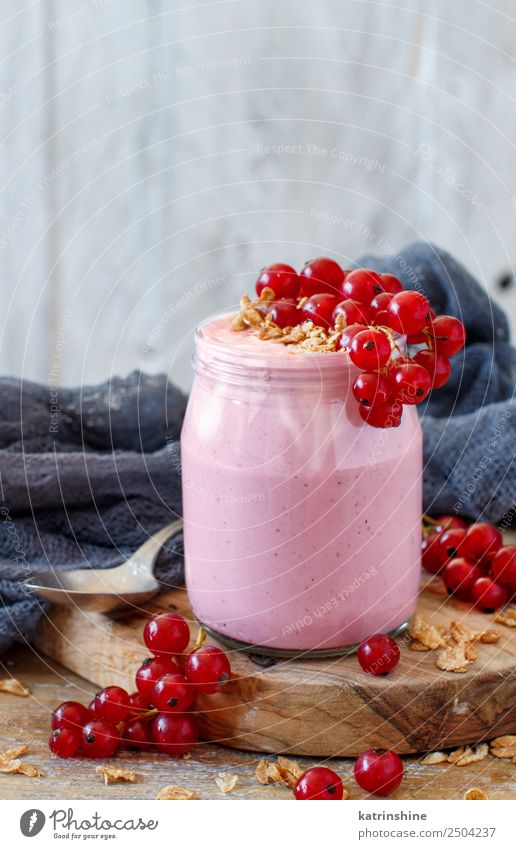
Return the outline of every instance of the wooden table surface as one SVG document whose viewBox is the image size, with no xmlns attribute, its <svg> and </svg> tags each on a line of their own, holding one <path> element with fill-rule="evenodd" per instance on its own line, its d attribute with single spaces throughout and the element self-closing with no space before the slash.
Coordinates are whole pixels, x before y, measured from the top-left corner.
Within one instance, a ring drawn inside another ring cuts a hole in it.
<svg viewBox="0 0 516 849">
<path fill-rule="evenodd" d="M 31 697 L 23 698 L 0 692 L 0 751 L 21 743 L 29 744 L 29 753 L 22 759 L 38 766 L 43 774 L 39 779 L 15 774 L 0 774 L 0 798 L 7 799 L 86 799 L 90 798 L 153 799 L 162 786 L 175 784 L 196 790 L 201 799 L 292 799 L 289 789 L 277 785 L 262 786 L 256 780 L 254 774 L 259 755 L 249 752 L 231 750 L 209 744 L 200 744 L 188 760 L 176 760 L 163 755 L 124 752 L 110 762 L 133 769 L 138 775 L 137 783 L 105 786 L 94 770 L 99 762 L 80 759 L 62 760 L 50 756 L 47 745 L 51 709 L 66 699 L 75 699 L 87 703 L 93 694 L 93 685 L 50 660 L 26 648 L 17 648 L 4 658 L 0 676 L 12 675 L 31 689 Z M 405 758 L 406 778 L 392 799 L 461 799 L 468 787 L 480 787 L 493 799 L 516 799 L 516 764 L 489 756 L 481 762 L 462 767 L 447 764 L 435 766 L 420 764 L 420 758 Z M 342 777 L 352 799 L 365 798 L 353 779 L 353 761 L 349 759 L 333 759 L 331 765 Z M 240 779 L 236 788 L 231 794 L 221 793 L 214 780 L 223 771 L 237 774 Z M 315 765 L 318 761 L 308 758 L 295 758 L 302 765 Z"/>
</svg>

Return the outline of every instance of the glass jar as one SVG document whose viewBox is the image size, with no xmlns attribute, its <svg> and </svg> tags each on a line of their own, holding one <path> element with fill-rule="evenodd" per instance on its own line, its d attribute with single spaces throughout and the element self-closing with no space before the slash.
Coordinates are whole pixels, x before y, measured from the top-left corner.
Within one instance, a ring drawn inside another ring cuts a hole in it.
<svg viewBox="0 0 516 849">
<path fill-rule="evenodd" d="M 308 353 L 259 339 L 247 332 L 232 332 L 228 315 L 200 326 L 196 338 L 196 376 L 188 405 L 181 438 L 186 579 L 189 598 L 196 618 L 228 643 L 282 656 L 307 652 L 318 655 L 347 653 L 371 633 L 400 632 L 415 611 L 420 576 L 422 489 L 422 434 L 415 408 L 405 407 L 400 427 L 376 430 L 361 420 L 351 388 L 358 371 L 345 352 Z"/>
</svg>

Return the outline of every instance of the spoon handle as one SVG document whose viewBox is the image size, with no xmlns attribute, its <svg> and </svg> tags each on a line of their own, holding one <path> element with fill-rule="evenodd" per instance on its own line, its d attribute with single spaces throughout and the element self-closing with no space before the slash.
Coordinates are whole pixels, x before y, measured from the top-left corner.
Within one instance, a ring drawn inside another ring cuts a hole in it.
<svg viewBox="0 0 516 849">
<path fill-rule="evenodd" d="M 180 519 L 165 526 L 155 533 L 130 556 L 128 562 L 137 569 L 140 574 L 144 574 L 153 575 L 153 569 L 156 558 L 164 543 L 174 534 L 181 530 L 183 526 L 183 520 Z"/>
</svg>

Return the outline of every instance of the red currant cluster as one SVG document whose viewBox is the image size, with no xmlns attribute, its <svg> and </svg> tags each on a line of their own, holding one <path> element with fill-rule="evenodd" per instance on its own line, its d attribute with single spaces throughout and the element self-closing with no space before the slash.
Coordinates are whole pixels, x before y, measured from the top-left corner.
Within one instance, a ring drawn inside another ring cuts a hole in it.
<svg viewBox="0 0 516 849">
<path fill-rule="evenodd" d="M 484 611 L 493 611 L 505 605 L 516 593 L 516 545 L 503 546 L 502 536 L 496 527 L 487 523 L 475 523 L 468 526 L 463 520 L 455 516 L 441 516 L 434 520 L 425 517 L 423 528 L 423 540 L 422 563 L 427 572 L 440 575 L 449 593 L 461 600 L 471 602 Z"/>
<path fill-rule="evenodd" d="M 262 270 L 256 283 L 258 297 L 266 286 L 274 291 L 276 299 L 269 304 L 266 314 L 281 328 L 294 327 L 308 320 L 326 330 L 343 327 L 339 347 L 347 351 L 352 362 L 363 371 L 356 379 L 353 388 L 362 419 L 372 426 L 382 428 L 400 426 L 403 404 L 417 404 L 422 402 L 432 389 L 440 388 L 448 381 L 451 371 L 449 359 L 465 345 L 465 330 L 463 325 L 456 317 L 434 314 L 426 297 L 417 291 L 404 290 L 399 279 L 390 274 L 381 274 L 369 269 L 345 270 L 332 259 L 321 257 L 307 263 L 298 276 L 294 268 L 284 263 L 276 263 Z M 400 347 L 401 337 L 405 338 L 408 349 Z"/>
<path fill-rule="evenodd" d="M 93 758 L 103 758 L 113 756 L 119 747 L 143 750 L 152 749 L 177 757 L 189 752 L 199 739 L 198 724 L 192 711 L 196 693 L 213 694 L 219 691 L 229 679 L 231 671 L 227 656 L 217 647 L 203 644 L 204 635 L 202 631 L 193 652 L 184 654 L 190 640 L 190 631 L 187 621 L 179 614 L 168 612 L 156 616 L 147 623 L 144 632 L 144 643 L 153 656 L 146 659 L 135 673 L 136 691 L 130 695 L 124 688 L 109 685 L 98 693 L 88 707 L 74 701 L 63 702 L 53 713 L 51 723 L 50 750 L 61 757 L 83 756 Z"/>
<path fill-rule="evenodd" d="M 383 797 L 391 795 L 401 783 L 404 773 L 403 763 L 395 752 L 375 749 L 370 749 L 360 755 L 354 765 L 354 773 L 357 784 L 368 793 Z M 293 791 L 296 800 L 343 800 L 343 787 L 341 779 L 333 770 L 323 767 L 315 767 L 303 772 Z"/>
</svg>

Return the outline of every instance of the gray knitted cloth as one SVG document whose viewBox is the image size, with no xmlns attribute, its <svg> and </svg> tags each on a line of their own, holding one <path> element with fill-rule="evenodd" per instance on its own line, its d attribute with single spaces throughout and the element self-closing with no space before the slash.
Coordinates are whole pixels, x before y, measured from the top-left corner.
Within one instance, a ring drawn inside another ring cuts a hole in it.
<svg viewBox="0 0 516 849">
<path fill-rule="evenodd" d="M 20 583 L 34 571 L 48 568 L 109 567 L 118 563 L 160 527 L 181 515 L 180 470 L 178 439 L 187 399 L 162 376 L 154 377 L 134 373 L 125 379 L 115 378 L 99 386 L 57 391 L 57 397 L 47 387 L 8 378 L 0 381 L 0 653 L 14 641 L 29 641 L 42 607 L 36 598 L 28 595 Z M 515 475 L 511 460 L 516 442 L 516 420 L 514 402 L 515 352 L 509 345 L 507 320 L 468 273 L 444 252 L 426 244 L 416 244 L 391 259 L 363 258 L 359 263 L 397 274 L 408 288 L 420 288 L 438 311 L 456 315 L 467 324 L 468 342 L 464 353 L 455 358 L 452 379 L 427 402 L 422 411 L 425 436 L 425 509 L 431 512 L 454 511 L 470 517 L 497 521 L 511 511 L 515 497 Z M 183 581 L 181 534 L 167 544 L 155 570 L 165 586 L 175 586 Z"/>
</svg>

